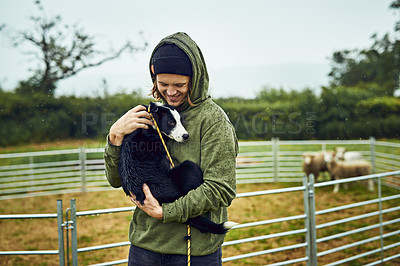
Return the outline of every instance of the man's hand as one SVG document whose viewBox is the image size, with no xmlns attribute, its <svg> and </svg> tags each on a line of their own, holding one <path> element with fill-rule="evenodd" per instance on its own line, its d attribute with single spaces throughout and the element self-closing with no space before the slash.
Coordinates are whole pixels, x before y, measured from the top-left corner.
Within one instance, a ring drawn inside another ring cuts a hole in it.
<svg viewBox="0 0 400 266">
<path fill-rule="evenodd" d="M 151 115 L 149 114 L 144 106 L 138 105 L 130 110 L 121 117 L 110 127 L 109 136 L 109 140 L 112 145 L 120 146 L 125 135 L 126 135 L 140 128 L 147 129 L 154 124 L 151 119 Z"/>
<path fill-rule="evenodd" d="M 145 195 L 145 199 L 143 205 L 139 202 L 137 201 L 135 196 L 131 193 L 131 201 L 139 208 L 145 212 L 150 216 L 157 219 L 162 220 L 163 218 L 163 214 L 162 207 L 159 203 L 157 199 L 153 196 L 149 188 L 145 183 L 143 186 L 143 191 Z"/>
</svg>

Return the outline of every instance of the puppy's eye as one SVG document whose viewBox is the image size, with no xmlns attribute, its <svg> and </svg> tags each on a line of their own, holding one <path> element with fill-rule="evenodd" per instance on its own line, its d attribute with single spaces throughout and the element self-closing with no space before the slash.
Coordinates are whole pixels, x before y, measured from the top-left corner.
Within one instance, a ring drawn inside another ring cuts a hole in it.
<svg viewBox="0 0 400 266">
<path fill-rule="evenodd" d="M 173 126 L 177 125 L 176 124 L 174 120 L 169 120 L 168 123 L 168 125 Z"/>
</svg>

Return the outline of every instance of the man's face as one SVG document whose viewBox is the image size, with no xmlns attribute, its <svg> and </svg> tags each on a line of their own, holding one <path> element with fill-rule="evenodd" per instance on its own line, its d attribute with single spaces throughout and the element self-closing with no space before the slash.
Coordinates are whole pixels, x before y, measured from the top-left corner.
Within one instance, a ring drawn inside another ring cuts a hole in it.
<svg viewBox="0 0 400 266">
<path fill-rule="evenodd" d="M 189 88 L 190 77 L 181 75 L 173 74 L 158 74 L 156 78 L 157 78 L 157 86 L 160 93 L 167 102 L 170 105 L 174 107 L 178 107 L 186 101 L 188 96 Z"/>
</svg>

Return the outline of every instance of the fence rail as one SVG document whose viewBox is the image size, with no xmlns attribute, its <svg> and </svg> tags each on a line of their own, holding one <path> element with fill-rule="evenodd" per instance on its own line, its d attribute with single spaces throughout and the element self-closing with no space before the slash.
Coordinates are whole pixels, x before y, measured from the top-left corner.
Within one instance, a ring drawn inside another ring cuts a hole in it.
<svg viewBox="0 0 400 266">
<path fill-rule="evenodd" d="M 104 172 L 103 148 L 87 148 L 83 148 L 64 150 L 0 154 L 0 200 L 65 193 L 98 191 L 111 189 L 106 180 Z M 240 152 L 236 163 L 237 183 L 286 182 L 300 182 L 303 175 L 301 155 L 306 151 L 330 150 L 337 146 L 346 146 L 350 149 L 359 151 L 365 158 L 370 160 L 376 173 L 400 170 L 400 144 L 380 141 L 376 141 L 372 138 L 368 140 L 361 140 L 335 141 L 331 140 L 319 141 L 282 141 L 276 138 L 270 141 L 248 142 L 240 142 Z M 383 180 L 384 184 L 393 187 L 400 187 L 400 179 L 396 177 L 388 177 Z"/>
<path fill-rule="evenodd" d="M 305 242 L 292 244 L 280 247 L 222 258 L 226 262 L 301 248 L 305 249 L 305 256 L 275 263 L 269 265 L 289 265 L 294 263 L 305 262 L 309 265 L 317 265 L 320 258 L 333 253 L 377 241 L 381 241 L 381 247 L 376 249 L 330 263 L 325 265 L 341 265 L 368 256 L 379 253 L 379 259 L 367 265 L 375 265 L 390 261 L 400 257 L 400 253 L 385 257 L 385 252 L 400 246 L 400 242 L 383 245 L 383 239 L 400 235 L 400 230 L 393 230 L 389 232 L 384 232 L 383 228 L 391 225 L 400 223 L 400 217 L 384 221 L 381 217 L 385 214 L 399 212 L 400 206 L 382 209 L 382 202 L 392 201 L 400 198 L 400 193 L 383 197 L 381 191 L 382 179 L 388 176 L 400 176 L 400 171 L 390 172 L 339 180 L 314 183 L 314 177 L 310 176 L 309 180 L 304 176 L 302 186 L 260 191 L 238 193 L 237 198 L 256 197 L 284 193 L 303 192 L 304 214 L 252 222 L 236 225 L 231 230 L 274 224 L 298 220 L 304 221 L 304 227 L 270 234 L 227 241 L 223 243 L 223 247 L 294 235 L 304 235 Z M 77 211 L 75 199 L 71 199 L 70 206 L 66 211 L 64 219 L 61 199 L 57 201 L 57 214 L 40 214 L 0 215 L 0 220 L 19 219 L 41 219 L 46 218 L 58 220 L 59 250 L 27 251 L 0 251 L 0 255 L 59 255 L 59 264 L 64 266 L 69 257 L 69 251 L 72 255 L 72 265 L 78 265 L 78 253 L 112 248 L 131 245 L 129 241 L 86 247 L 78 248 L 77 233 L 78 229 L 77 217 L 134 211 L 135 207 L 130 207 L 85 211 Z M 320 188 L 337 184 L 375 179 L 378 187 L 378 198 L 321 210 L 315 210 L 315 195 Z M 322 237 L 317 237 L 317 231 L 327 227 L 331 227 L 369 217 L 379 217 L 379 223 L 372 224 L 351 230 Z M 316 223 L 316 216 L 327 215 L 349 209 L 358 208 L 373 204 L 379 204 L 379 210 L 319 224 Z M 346 236 L 359 234 L 379 228 L 380 230 L 378 235 L 322 251 L 318 251 L 319 244 Z M 116 261 L 106 262 L 94 265 L 113 265 L 127 263 L 127 258 Z M 71 237 L 71 251 L 67 248 L 67 254 L 63 253 L 65 248 L 64 241 L 65 235 L 68 241 Z"/>
</svg>

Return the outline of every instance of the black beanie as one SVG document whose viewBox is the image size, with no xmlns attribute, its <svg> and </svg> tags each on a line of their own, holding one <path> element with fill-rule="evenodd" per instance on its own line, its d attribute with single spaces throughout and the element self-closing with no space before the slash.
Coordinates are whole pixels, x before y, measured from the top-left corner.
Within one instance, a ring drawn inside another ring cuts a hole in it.
<svg viewBox="0 0 400 266">
<path fill-rule="evenodd" d="M 192 68 L 190 60 L 186 53 L 180 49 L 180 48 L 173 44 L 164 44 L 155 51 L 152 58 L 151 63 L 151 70 L 154 75 L 166 73 L 169 74 L 175 74 L 187 76 L 192 76 Z"/>
</svg>

